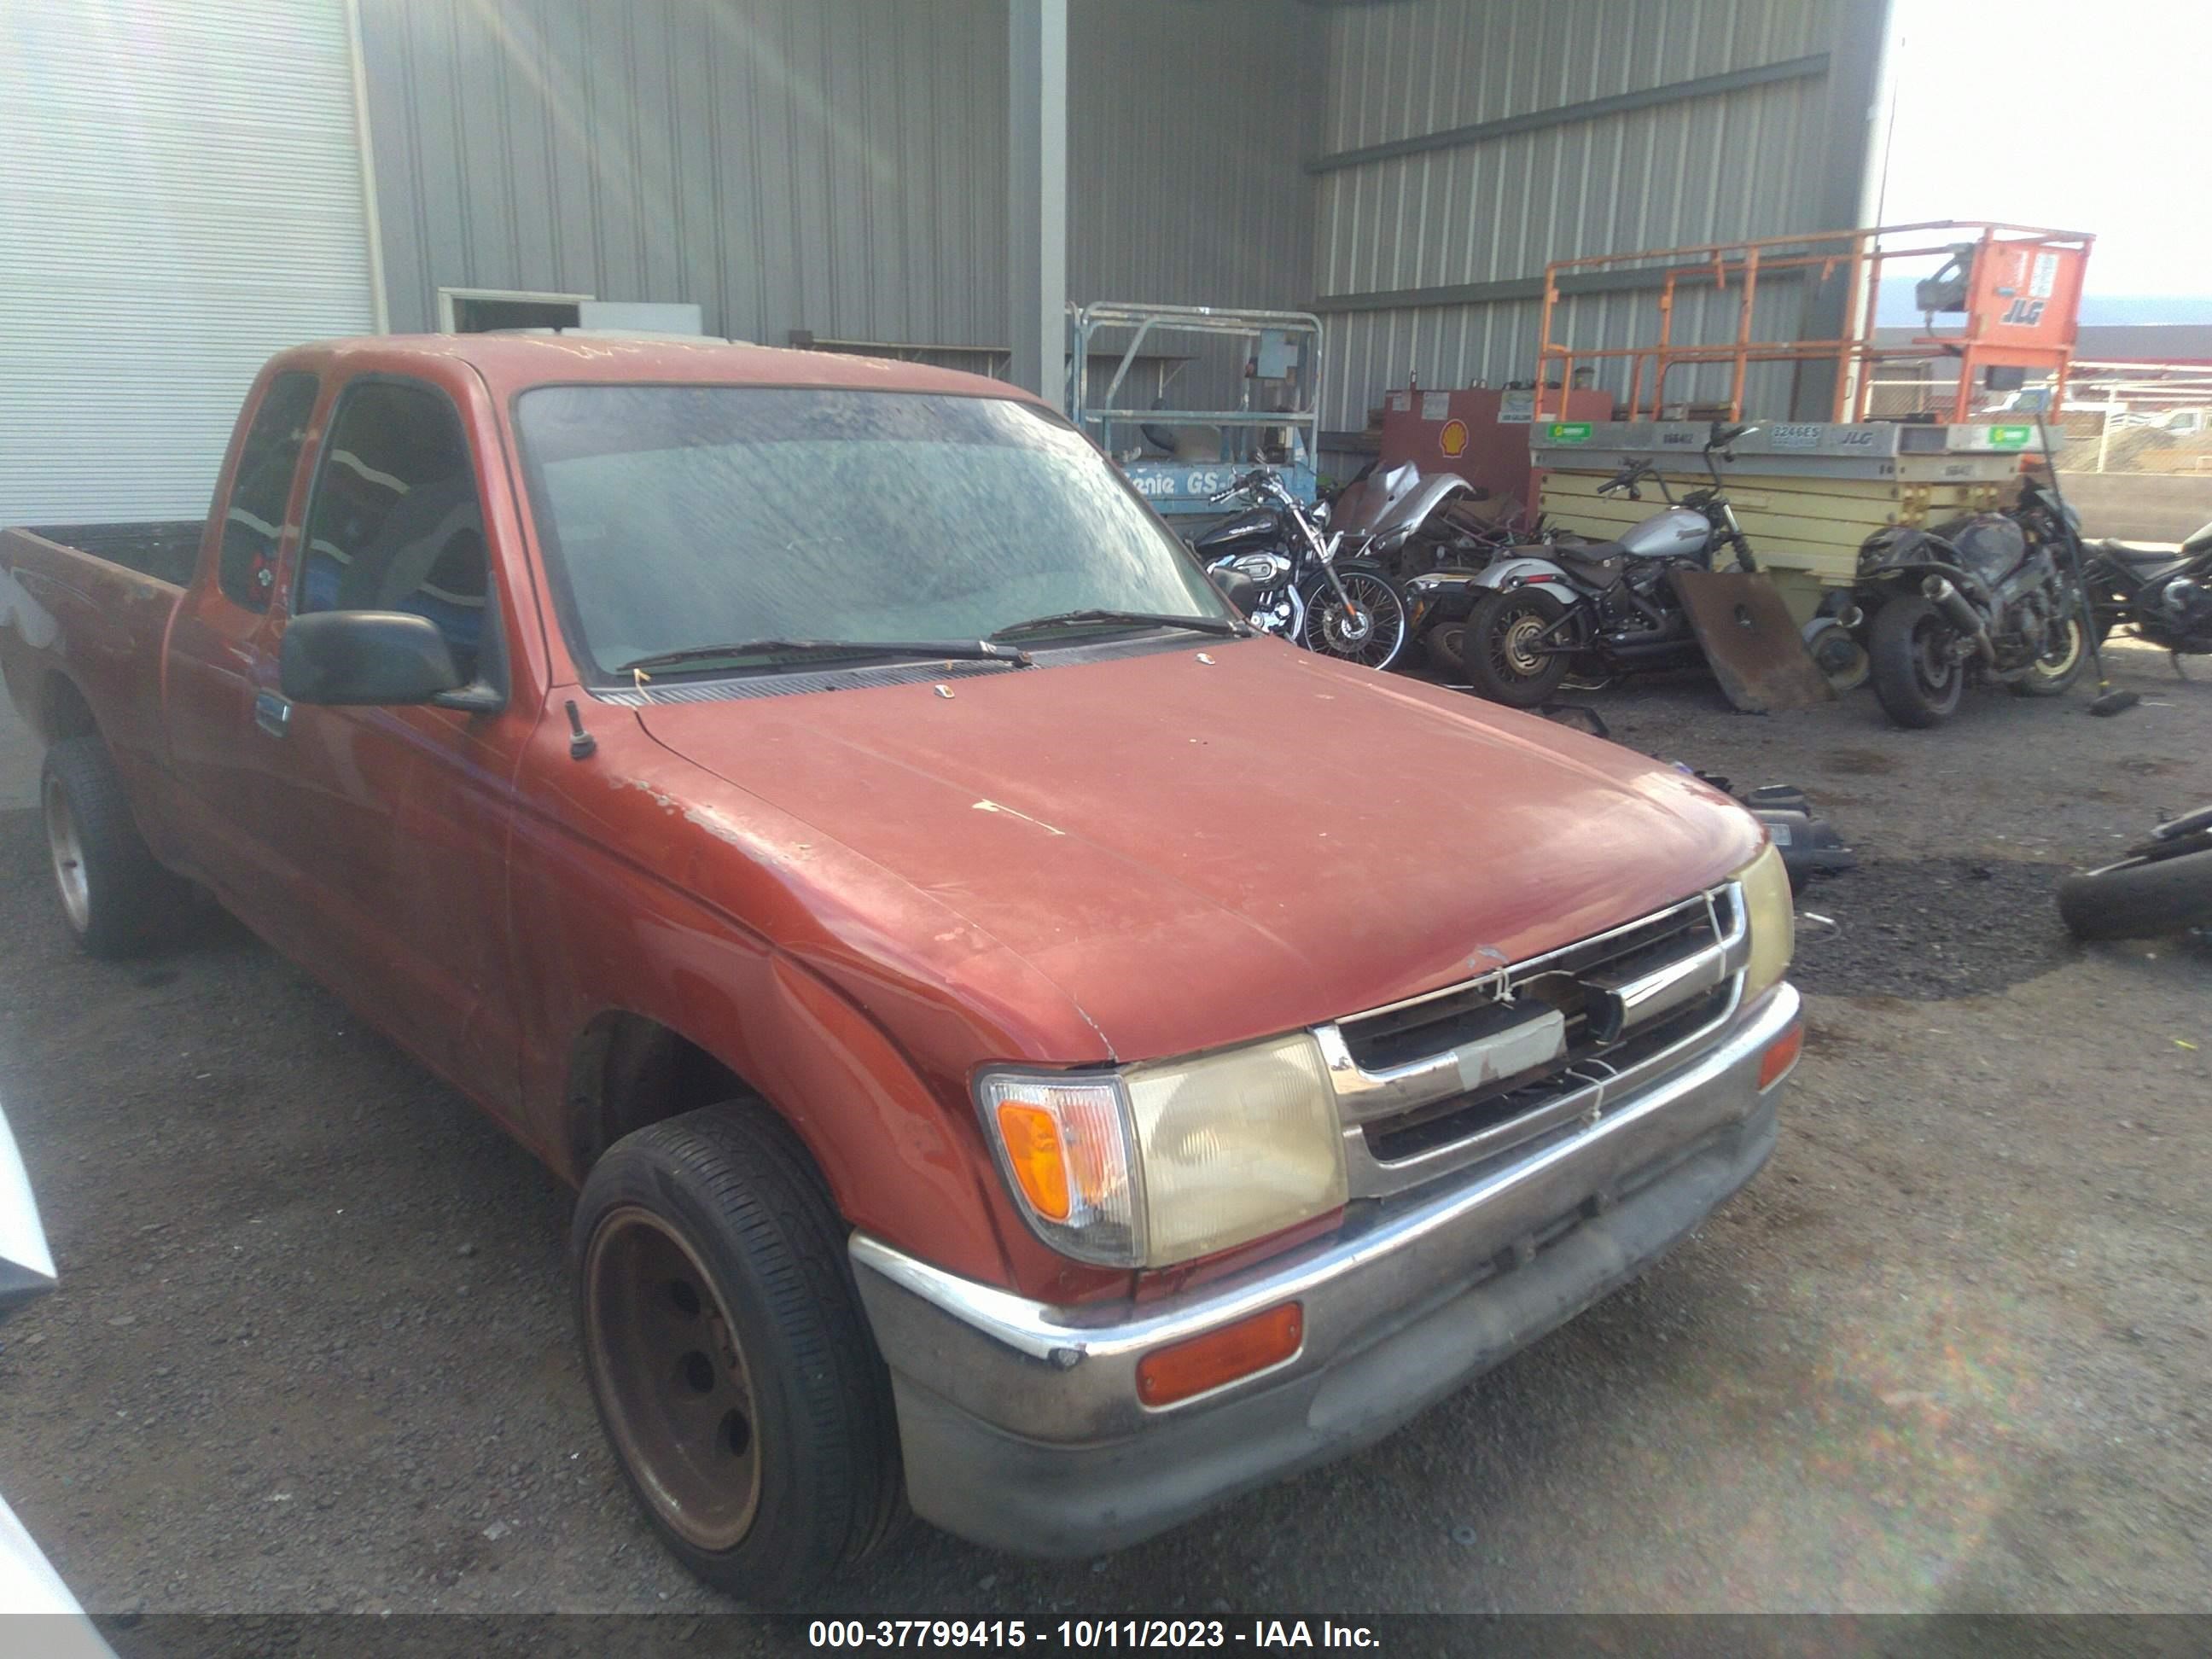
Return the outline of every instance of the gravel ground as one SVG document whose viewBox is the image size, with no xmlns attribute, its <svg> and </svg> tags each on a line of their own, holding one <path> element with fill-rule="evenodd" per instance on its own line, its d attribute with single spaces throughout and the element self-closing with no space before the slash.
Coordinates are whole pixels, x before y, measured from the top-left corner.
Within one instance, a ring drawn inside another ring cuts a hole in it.
<svg viewBox="0 0 2212 1659">
<path fill-rule="evenodd" d="M 1863 866 L 1804 896 L 1842 931 L 1805 945 L 1809 1042 L 1775 1160 L 1744 1195 L 1650 1275 L 1364 1455 L 1243 1500 L 1164 1539 L 1100 1561 L 1038 1565 L 994 1555 L 916 1526 L 823 1608 L 891 1615 L 1532 1609 L 2212 1609 L 2212 1267 L 2204 1201 L 2212 1157 L 2212 956 L 2182 941 L 2081 950 L 2057 934 L 2047 896 L 2055 870 L 2100 860 L 2165 811 L 2212 798 L 2212 679 L 2176 683 L 2159 656 L 2123 652 L 2119 676 L 2152 700 L 2119 720 L 1984 694 L 1936 732 L 1892 731 L 1867 695 L 1797 715 L 1742 718 L 1695 683 L 1622 688 L 1593 696 L 1620 742 L 1755 782 L 1799 782 L 1857 848 Z M 0 1331 L 0 1486 L 91 1608 L 167 1611 L 717 1610 L 633 1513 L 598 1432 L 572 1338 L 562 1255 L 568 1194 L 497 1130 L 353 1019 L 339 1002 L 234 927 L 151 963 L 96 964 L 68 945 L 49 893 L 33 814 L 0 811 L 0 1084 L 50 1223 L 64 1288 Z"/>
</svg>

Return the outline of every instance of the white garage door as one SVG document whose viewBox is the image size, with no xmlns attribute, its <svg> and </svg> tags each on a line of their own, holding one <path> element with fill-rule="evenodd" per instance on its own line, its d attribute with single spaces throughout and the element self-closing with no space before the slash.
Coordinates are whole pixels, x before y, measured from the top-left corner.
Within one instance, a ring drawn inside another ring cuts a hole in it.
<svg viewBox="0 0 2212 1659">
<path fill-rule="evenodd" d="M 196 516 L 205 512 L 239 400 L 261 361 L 283 345 L 374 327 L 370 243 L 344 0 L 0 0 L 0 524 Z"/>
</svg>

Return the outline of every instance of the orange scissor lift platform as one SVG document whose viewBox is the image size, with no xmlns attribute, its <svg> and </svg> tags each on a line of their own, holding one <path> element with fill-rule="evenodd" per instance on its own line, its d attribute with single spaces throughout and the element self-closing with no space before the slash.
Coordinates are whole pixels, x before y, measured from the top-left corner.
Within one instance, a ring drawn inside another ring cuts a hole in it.
<svg viewBox="0 0 2212 1659">
<path fill-rule="evenodd" d="M 1653 459 L 1677 489 L 1705 484 L 1699 446 L 1711 419 L 1758 422 L 1765 430 L 1738 447 L 1740 465 L 1727 470 L 1731 497 L 1754 547 L 1797 614 L 1809 617 L 1823 588 L 1849 585 L 1859 543 L 1886 523 L 1923 524 L 1995 505 L 2027 454 L 2043 447 L 2033 420 L 1989 381 L 2045 380 L 2044 406 L 2062 406 L 2091 236 L 1986 222 L 1939 222 L 1559 260 L 1547 267 L 1531 444 L 1547 518 L 1596 538 L 1618 534 L 1625 507 L 1595 492 L 1628 455 Z M 1923 326 L 1878 337 L 1875 323 L 1885 272 L 1943 261 L 1935 278 L 1915 283 Z M 1830 337 L 1776 337 L 1758 326 L 1778 310 L 1809 311 L 1808 287 L 1827 293 L 1840 327 Z M 1875 386 L 1885 374 L 1912 376 L 1923 409 L 1910 422 L 1870 417 Z M 1620 404 L 1612 422 L 1571 418 L 1565 408 L 1578 376 L 1610 384 Z M 1787 392 L 1755 368 L 1796 365 Z M 1756 408 L 1753 386 L 1799 408 Z M 1635 343 L 1593 343 L 1594 333 Z"/>
</svg>

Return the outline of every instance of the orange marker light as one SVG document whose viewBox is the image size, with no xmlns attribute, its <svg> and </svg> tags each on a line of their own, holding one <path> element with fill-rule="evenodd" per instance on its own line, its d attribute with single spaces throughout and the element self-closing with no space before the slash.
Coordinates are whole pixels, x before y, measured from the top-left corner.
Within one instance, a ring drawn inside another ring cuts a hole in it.
<svg viewBox="0 0 2212 1659">
<path fill-rule="evenodd" d="M 1137 1374 L 1139 1397 L 1147 1407 L 1160 1407 L 1185 1400 L 1281 1363 L 1300 1352 L 1304 1336 L 1302 1304 L 1288 1303 L 1192 1339 L 1152 1352 L 1140 1359 Z"/>
<path fill-rule="evenodd" d="M 1789 1073 L 1801 1055 L 1803 1041 L 1802 1024 L 1793 1024 L 1789 1031 L 1768 1047 L 1761 1059 L 1758 1085 L 1761 1091 L 1771 1086 Z"/>
<path fill-rule="evenodd" d="M 1070 1183 L 1066 1150 L 1054 1117 L 1041 1107 L 1018 1102 L 1002 1102 L 997 1108 L 999 1127 L 1012 1172 L 1030 1205 L 1041 1215 L 1054 1221 L 1066 1221 L 1071 1213 Z"/>
</svg>

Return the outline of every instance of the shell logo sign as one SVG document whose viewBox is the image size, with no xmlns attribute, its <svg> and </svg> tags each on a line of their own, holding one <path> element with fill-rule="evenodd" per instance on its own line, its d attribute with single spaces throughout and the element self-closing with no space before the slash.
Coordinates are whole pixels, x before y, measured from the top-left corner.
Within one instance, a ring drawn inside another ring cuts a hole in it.
<svg viewBox="0 0 2212 1659">
<path fill-rule="evenodd" d="M 1468 437 L 1468 429 L 1464 421 L 1454 417 L 1444 425 L 1439 435 L 1440 448 L 1444 456 L 1456 458 L 1465 452 Z"/>
</svg>

